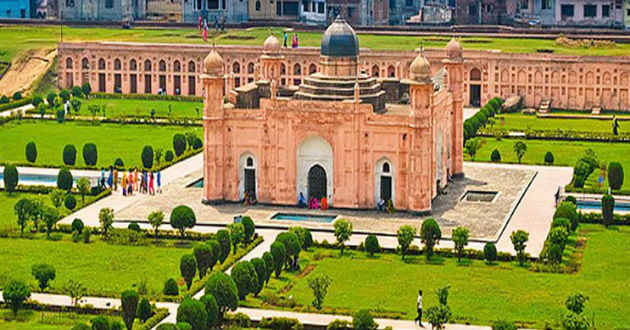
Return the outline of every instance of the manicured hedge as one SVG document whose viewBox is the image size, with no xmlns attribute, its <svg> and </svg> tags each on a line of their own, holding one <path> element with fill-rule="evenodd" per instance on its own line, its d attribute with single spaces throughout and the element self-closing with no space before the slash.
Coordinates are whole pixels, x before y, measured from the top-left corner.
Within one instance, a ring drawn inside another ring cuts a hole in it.
<svg viewBox="0 0 630 330">
<path fill-rule="evenodd" d="M 478 111 L 475 115 L 468 119 L 464 121 L 463 127 L 464 129 L 464 140 L 475 137 L 479 129 L 486 126 L 489 119 L 493 117 L 500 112 L 503 100 L 497 97 L 496 97 L 491 100 Z"/>
<path fill-rule="evenodd" d="M 562 130 L 538 130 L 535 129 L 531 130 L 523 131 L 525 139 L 550 140 L 573 141 L 575 140 L 597 142 L 603 141 L 608 142 L 619 142 L 630 141 L 630 133 L 626 132 L 621 132 L 616 136 L 609 132 L 594 132 L 584 131 Z M 496 127 L 491 128 L 487 127 L 480 127 L 476 135 L 487 137 L 507 137 L 510 131 L 504 128 Z M 519 138 L 523 138 L 520 135 Z"/>
<path fill-rule="evenodd" d="M 203 102 L 203 98 L 196 96 L 172 95 L 165 95 L 143 94 L 114 94 L 98 92 L 90 93 L 90 98 L 107 99 L 127 99 L 150 100 L 175 101 Z"/>
<path fill-rule="evenodd" d="M 0 104 L 0 112 L 12 109 L 26 105 L 31 103 L 32 99 L 32 97 L 28 97 L 18 100 L 3 104 Z"/>
<path fill-rule="evenodd" d="M 587 223 L 602 224 L 603 222 L 602 214 L 593 212 L 591 213 L 579 213 L 579 221 L 582 223 Z M 613 214 L 613 220 L 612 225 L 623 225 L 625 226 L 630 225 L 630 214 L 626 214 L 622 215 L 618 214 Z"/>
<path fill-rule="evenodd" d="M 169 313 L 168 309 L 164 308 L 158 308 L 153 316 L 149 318 L 146 322 L 133 326 L 134 330 L 150 330 L 169 315 Z"/>
</svg>

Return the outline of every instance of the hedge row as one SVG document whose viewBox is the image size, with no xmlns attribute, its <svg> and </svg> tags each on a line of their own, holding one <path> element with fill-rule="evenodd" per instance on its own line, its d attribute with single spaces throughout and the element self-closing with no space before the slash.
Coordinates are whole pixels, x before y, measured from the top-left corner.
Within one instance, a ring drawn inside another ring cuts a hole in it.
<svg viewBox="0 0 630 330">
<path fill-rule="evenodd" d="M 573 141 L 580 140 L 578 141 L 605 142 L 625 142 L 630 141 L 630 133 L 623 132 L 616 136 L 608 132 L 595 132 L 555 130 L 556 131 L 542 130 L 530 130 L 523 132 L 525 134 L 524 139 L 550 140 Z M 490 137 L 508 137 L 510 131 L 503 128 L 480 128 L 476 135 Z"/>
<path fill-rule="evenodd" d="M 26 105 L 31 103 L 32 99 L 32 97 L 28 97 L 15 101 L 13 101 L 8 103 L 0 104 L 0 112 L 12 109 Z"/>
<path fill-rule="evenodd" d="M 591 212 L 593 213 L 579 213 L 579 221 L 582 223 L 603 224 L 603 218 L 601 213 Z M 626 226 L 630 225 L 630 214 L 626 214 L 622 215 L 614 213 L 613 216 L 613 220 L 612 225 L 622 225 Z"/>
<path fill-rule="evenodd" d="M 134 330 L 149 330 L 153 328 L 160 322 L 168 316 L 169 316 L 169 312 L 168 309 L 164 308 L 158 308 L 152 316 L 143 323 L 139 325 L 133 327 Z"/>
<path fill-rule="evenodd" d="M 467 140 L 476 136 L 479 129 L 486 126 L 488 119 L 493 117 L 501 111 L 503 101 L 500 97 L 496 97 L 492 99 L 485 105 L 473 116 L 464 121 L 463 127 L 464 131 L 464 140 Z"/>
<path fill-rule="evenodd" d="M 565 192 L 570 193 L 579 193 L 600 194 L 604 194 L 608 193 L 608 189 L 606 188 L 598 188 L 594 187 L 584 188 L 578 188 L 574 187 L 571 183 L 565 186 Z M 614 195 L 630 195 L 630 189 L 622 189 L 620 190 L 613 190 Z"/>
<path fill-rule="evenodd" d="M 148 116 L 130 116 L 99 119 L 94 119 L 90 116 L 82 116 L 84 115 L 77 116 L 73 115 L 72 117 L 68 117 L 64 119 L 65 121 L 88 122 L 108 123 L 115 124 L 145 124 L 163 126 L 202 126 L 202 119 L 198 118 L 183 117 L 179 118 L 156 119 L 152 119 Z M 46 118 L 42 118 L 38 111 L 35 109 L 27 111 L 28 115 L 24 117 L 28 119 L 45 120 L 56 120 L 56 118 L 50 117 Z M 17 118 L 11 118 L 12 120 Z M 1 120 L 0 124 L 2 124 Z"/>
<path fill-rule="evenodd" d="M 202 102 L 204 98 L 196 96 L 172 95 L 165 95 L 143 94 L 132 94 L 110 93 L 94 92 L 89 95 L 93 98 L 104 99 L 126 99 L 149 100 L 174 101 Z"/>
</svg>

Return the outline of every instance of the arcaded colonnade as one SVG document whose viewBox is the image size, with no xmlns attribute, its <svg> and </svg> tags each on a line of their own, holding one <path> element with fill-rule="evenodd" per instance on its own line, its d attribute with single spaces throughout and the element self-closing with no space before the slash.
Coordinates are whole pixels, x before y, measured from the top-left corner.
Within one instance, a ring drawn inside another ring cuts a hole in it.
<svg viewBox="0 0 630 330">
<path fill-rule="evenodd" d="M 628 111 L 630 106 L 630 57 L 578 56 L 569 55 L 504 53 L 496 51 L 472 51 L 465 51 L 463 100 L 465 105 L 483 104 L 495 96 L 505 98 L 515 95 L 522 95 L 527 107 L 538 107 L 542 101 L 551 101 L 554 108 L 589 110 L 595 107 L 612 110 Z M 157 93 L 161 90 L 168 94 L 194 95 L 201 96 L 203 87 L 199 76 L 203 69 L 202 59 L 209 53 L 210 45 L 89 42 L 85 43 L 62 43 L 58 45 L 59 55 L 59 84 L 65 88 L 89 82 L 94 91 L 130 93 Z M 231 89 L 259 79 L 262 75 L 260 60 L 263 51 L 262 46 L 216 46 L 225 60 L 224 87 Z M 417 51 L 375 51 L 362 48 L 359 64 L 361 70 L 380 79 L 394 78 L 401 79 L 408 78 L 410 64 L 417 55 Z M 305 77 L 319 70 L 319 47 L 305 47 L 298 49 L 281 49 L 282 59 L 279 85 L 298 86 Z M 433 73 L 439 70 L 441 61 L 445 56 L 442 50 L 427 49 L 424 54 L 432 64 Z"/>
</svg>

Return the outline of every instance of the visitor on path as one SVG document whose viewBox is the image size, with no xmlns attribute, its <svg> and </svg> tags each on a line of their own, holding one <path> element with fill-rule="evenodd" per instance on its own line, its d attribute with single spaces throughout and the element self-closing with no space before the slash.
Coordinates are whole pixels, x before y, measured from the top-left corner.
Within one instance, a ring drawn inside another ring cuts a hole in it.
<svg viewBox="0 0 630 330">
<path fill-rule="evenodd" d="M 144 171 L 140 176 L 139 190 L 139 193 L 145 193 L 145 178 Z"/>
<path fill-rule="evenodd" d="M 307 206 L 306 199 L 302 192 L 299 193 L 299 194 L 297 206 L 300 208 L 308 207 Z"/>
<path fill-rule="evenodd" d="M 102 166 L 101 169 L 101 174 L 98 186 L 99 186 L 99 190 L 101 189 L 105 189 L 105 170 Z"/>
<path fill-rule="evenodd" d="M 284 38 L 283 36 L 284 41 L 283 45 L 285 49 L 286 48 L 289 46 L 287 46 L 288 36 L 287 32 L 285 30 L 284 34 Z"/>
<path fill-rule="evenodd" d="M 321 210 L 327 210 L 328 208 L 328 203 L 326 197 L 322 197 L 321 202 Z"/>
<path fill-rule="evenodd" d="M 294 33 L 292 39 L 292 48 L 297 48 L 298 46 L 298 38 L 296 33 Z"/>
<path fill-rule="evenodd" d="M 122 193 L 123 196 L 127 196 L 127 176 L 123 174 L 122 177 L 121 181 Z"/>
<path fill-rule="evenodd" d="M 114 168 L 113 173 L 113 187 L 114 191 L 117 191 L 118 183 L 118 169 L 116 168 Z M 122 175 L 124 175 L 124 171 L 123 169 Z"/>
<path fill-rule="evenodd" d="M 138 191 L 138 171 L 137 167 L 135 168 L 134 168 L 132 181 L 133 183 L 133 190 Z"/>
<path fill-rule="evenodd" d="M 613 115 L 613 133 L 616 137 L 618 135 L 618 131 L 619 127 L 618 118 L 617 119 L 615 115 Z"/>
<path fill-rule="evenodd" d="M 109 188 L 112 189 L 113 185 L 113 174 L 114 170 L 112 166 L 110 166 L 109 171 L 109 175 L 107 181 Z"/>
<path fill-rule="evenodd" d="M 385 202 L 383 198 L 381 196 L 377 202 L 377 212 L 383 211 L 384 213 L 385 209 Z"/>
<path fill-rule="evenodd" d="M 417 300 L 417 316 L 414 320 L 414 324 L 415 323 L 417 322 L 419 326 L 424 328 L 423 324 L 422 323 L 422 290 L 419 290 Z"/>
<path fill-rule="evenodd" d="M 127 192 L 129 196 L 133 195 L 134 187 L 134 176 L 132 170 L 133 169 L 129 169 L 128 175 L 128 179 Z M 137 179 L 137 176 L 136 177 Z"/>
<path fill-rule="evenodd" d="M 161 180 L 161 173 L 158 169 L 156 176 L 157 186 L 157 191 L 158 193 L 162 193 L 162 190 L 161 185 L 162 187 Z"/>
<path fill-rule="evenodd" d="M 150 195 L 154 195 L 155 194 L 154 183 L 154 174 L 155 173 L 151 172 L 149 174 L 149 193 Z"/>
</svg>

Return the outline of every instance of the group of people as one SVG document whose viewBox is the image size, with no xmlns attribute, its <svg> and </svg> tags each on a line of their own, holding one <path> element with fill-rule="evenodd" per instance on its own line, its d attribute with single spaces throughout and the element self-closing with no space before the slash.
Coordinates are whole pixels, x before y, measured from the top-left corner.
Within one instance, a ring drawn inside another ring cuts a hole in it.
<svg viewBox="0 0 630 330">
<path fill-rule="evenodd" d="M 250 193 L 249 191 L 245 191 L 243 201 L 245 206 L 253 205 L 257 203 L 257 201 L 254 193 Z"/>
<path fill-rule="evenodd" d="M 122 196 L 132 196 L 134 191 L 144 194 L 154 195 L 156 193 L 162 193 L 162 188 L 161 171 L 140 171 L 136 168 L 130 169 L 126 172 L 124 170 L 119 172 L 117 168 L 110 166 L 109 169 L 109 173 L 106 178 L 106 172 L 105 168 L 101 168 L 101 176 L 99 182 L 99 186 L 102 188 L 110 187 L 108 188 L 114 191 L 118 191 L 118 184 L 122 189 Z"/>
<path fill-rule="evenodd" d="M 291 44 L 291 48 L 298 48 L 299 46 L 299 39 L 297 33 L 294 33 L 292 37 Z M 283 45 L 286 49 L 288 46 L 288 39 L 289 37 L 287 33 L 288 32 L 284 32 L 283 41 Z"/>
<path fill-rule="evenodd" d="M 386 202 L 381 196 L 377 202 L 377 212 L 381 212 L 393 213 L 395 210 L 391 199 L 388 199 Z"/>
<path fill-rule="evenodd" d="M 301 208 L 307 207 L 309 209 L 317 209 L 326 210 L 329 208 L 327 200 L 325 196 L 323 197 L 319 200 L 315 197 L 311 197 L 308 201 L 301 191 L 298 197 L 298 201 L 297 206 Z"/>
</svg>

